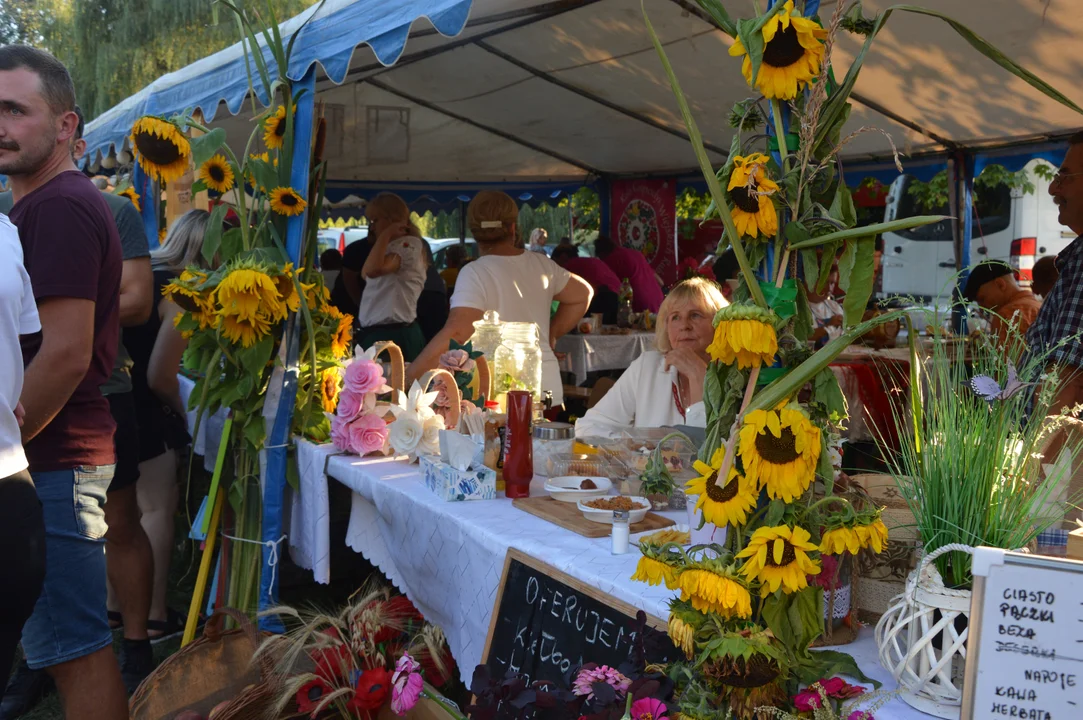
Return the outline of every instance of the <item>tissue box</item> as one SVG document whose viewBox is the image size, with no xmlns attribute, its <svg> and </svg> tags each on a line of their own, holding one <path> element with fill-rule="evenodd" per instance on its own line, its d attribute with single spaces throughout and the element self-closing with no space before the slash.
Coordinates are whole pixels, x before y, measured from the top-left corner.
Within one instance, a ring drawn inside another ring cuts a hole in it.
<svg viewBox="0 0 1083 720">
<path fill-rule="evenodd" d="M 489 468 L 461 471 L 441 461 L 436 457 L 420 456 L 419 461 L 420 467 L 424 473 L 426 486 L 439 497 L 446 501 L 489 500 L 496 498 L 496 472 Z"/>
</svg>

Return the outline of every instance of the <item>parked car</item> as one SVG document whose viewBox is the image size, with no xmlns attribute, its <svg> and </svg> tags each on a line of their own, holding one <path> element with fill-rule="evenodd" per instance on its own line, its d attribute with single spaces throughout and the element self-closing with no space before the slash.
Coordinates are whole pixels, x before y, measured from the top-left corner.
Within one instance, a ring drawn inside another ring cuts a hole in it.
<svg viewBox="0 0 1083 720">
<path fill-rule="evenodd" d="M 992 189 L 977 188 L 974 194 L 974 218 L 970 257 L 964 262 L 967 267 L 987 259 L 1002 259 L 1017 268 L 1022 283 L 1029 283 L 1031 269 L 1038 258 L 1059 253 L 1075 238 L 1075 234 L 1058 222 L 1058 210 L 1048 192 L 1050 182 L 1036 174 L 1035 167 L 1044 161 L 1035 159 L 1023 168 L 1036 189 L 1030 194 L 1001 185 Z M 883 233 L 882 294 L 912 296 L 942 304 L 950 301 L 956 263 L 950 219 L 941 222 L 895 233 Z M 890 187 L 885 212 L 885 221 L 932 213 L 919 205 L 909 190 L 915 180 L 912 176 L 902 175 Z M 935 212 L 949 215 L 946 207 Z"/>
<path fill-rule="evenodd" d="M 446 252 L 449 247 L 460 243 L 459 238 L 434 239 L 425 237 L 425 239 L 428 243 L 432 251 L 434 264 L 438 270 L 442 270 L 447 267 L 446 256 Z M 467 237 L 466 242 L 466 251 L 468 259 L 476 259 L 479 255 L 479 251 L 476 240 Z"/>
</svg>

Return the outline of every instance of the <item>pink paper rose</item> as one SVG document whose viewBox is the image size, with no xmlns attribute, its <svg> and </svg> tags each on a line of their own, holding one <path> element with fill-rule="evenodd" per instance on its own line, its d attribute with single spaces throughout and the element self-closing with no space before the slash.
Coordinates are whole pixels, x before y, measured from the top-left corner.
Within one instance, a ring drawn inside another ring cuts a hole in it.
<svg viewBox="0 0 1083 720">
<path fill-rule="evenodd" d="M 362 396 L 368 393 L 386 392 L 382 367 L 378 364 L 368 359 L 356 359 L 345 368 L 344 389 L 348 390 L 358 396 Z"/>
<path fill-rule="evenodd" d="M 338 404 L 336 410 L 336 414 L 340 417 L 346 420 L 352 420 L 361 412 L 364 396 L 348 389 L 344 389 L 339 393 Z"/>
<path fill-rule="evenodd" d="M 362 415 L 349 423 L 350 450 L 358 455 L 363 456 L 383 449 L 388 437 L 388 427 L 383 418 L 376 415 Z"/>
<path fill-rule="evenodd" d="M 448 408 L 450 404 L 448 389 L 444 377 L 437 377 L 433 382 L 431 389 L 436 391 L 437 395 L 433 405 L 438 408 Z"/>
<path fill-rule="evenodd" d="M 334 446 L 340 451 L 351 451 L 349 429 L 349 425 L 348 421 L 339 415 L 331 416 L 331 439 Z"/>
<path fill-rule="evenodd" d="M 468 353 L 464 350 L 460 349 L 456 349 L 445 352 L 441 355 L 438 362 L 438 367 L 453 373 L 458 372 L 472 372 L 476 366 L 476 362 L 470 358 Z"/>
</svg>

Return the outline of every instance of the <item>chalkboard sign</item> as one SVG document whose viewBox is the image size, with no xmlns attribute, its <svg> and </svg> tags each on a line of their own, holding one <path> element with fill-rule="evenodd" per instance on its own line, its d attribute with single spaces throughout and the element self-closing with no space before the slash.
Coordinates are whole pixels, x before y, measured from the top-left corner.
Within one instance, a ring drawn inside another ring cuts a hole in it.
<svg viewBox="0 0 1083 720">
<path fill-rule="evenodd" d="M 982 547 L 975 552 L 973 562 L 974 586 L 970 615 L 967 659 L 961 720 L 998 720 L 1005 717 L 1029 720 L 1077 720 L 1083 717 L 1083 562 L 1026 555 Z"/>
<path fill-rule="evenodd" d="M 510 670 L 530 681 L 544 680 L 560 682 L 569 669 L 590 662 L 617 667 L 627 660 L 635 638 L 637 609 L 533 558 L 513 549 L 507 553 L 501 584 L 498 589 L 483 659 L 495 679 L 502 677 Z M 648 615 L 648 632 L 656 632 L 667 627 L 662 620 Z"/>
</svg>

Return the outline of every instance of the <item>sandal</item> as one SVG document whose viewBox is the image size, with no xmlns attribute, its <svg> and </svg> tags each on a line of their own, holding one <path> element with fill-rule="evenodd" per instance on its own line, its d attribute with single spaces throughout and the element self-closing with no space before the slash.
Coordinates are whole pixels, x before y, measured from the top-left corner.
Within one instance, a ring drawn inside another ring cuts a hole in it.
<svg viewBox="0 0 1083 720">
<path fill-rule="evenodd" d="M 165 620 L 148 620 L 147 627 L 148 635 L 152 646 L 183 634 L 186 622 L 186 616 L 171 608 L 167 608 L 167 615 Z M 205 623 L 201 616 L 197 624 L 197 628 Z"/>
</svg>

